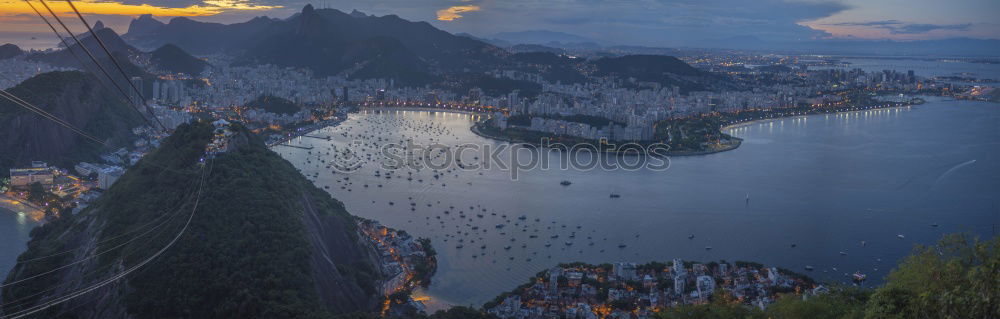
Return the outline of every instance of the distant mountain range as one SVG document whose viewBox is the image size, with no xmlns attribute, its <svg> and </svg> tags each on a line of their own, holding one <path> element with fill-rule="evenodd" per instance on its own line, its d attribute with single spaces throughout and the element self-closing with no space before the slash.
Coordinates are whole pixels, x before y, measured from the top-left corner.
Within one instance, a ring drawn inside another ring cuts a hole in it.
<svg viewBox="0 0 1000 319">
<path fill-rule="evenodd" d="M 716 40 L 707 39 L 698 43 L 690 43 L 683 46 L 684 50 L 715 49 L 757 50 L 761 51 L 800 54 L 880 55 L 889 56 L 1000 56 L 1000 40 L 994 39 L 953 38 L 946 39 L 906 41 L 851 39 L 827 39 L 792 41 L 772 41 L 749 35 L 745 35 Z M 462 35 L 507 48 L 524 44 L 539 45 L 566 50 L 625 52 L 632 54 L 653 54 L 678 55 L 681 50 L 662 47 L 613 44 L 603 41 L 561 32 L 545 30 L 531 30 L 518 32 L 507 32 L 481 37 L 464 34 Z"/>
<path fill-rule="evenodd" d="M 185 51 L 172 44 L 166 44 L 151 52 L 147 53 L 130 45 L 111 28 L 102 28 L 94 31 L 106 45 L 129 78 L 138 76 L 143 79 L 142 84 L 143 95 L 147 97 L 151 95 L 153 82 L 157 77 L 131 62 L 134 58 L 147 57 L 153 69 L 169 72 L 175 72 L 197 75 L 209 65 L 205 62 L 192 56 Z M 40 51 L 34 51 L 28 54 L 27 59 L 59 66 L 79 68 L 100 75 L 100 80 L 110 85 L 96 66 L 91 61 L 86 52 L 74 41 L 68 39 L 69 48 L 50 52 Z M 97 41 L 89 35 L 84 35 L 80 40 L 84 47 L 91 52 L 118 83 L 122 87 L 128 89 L 129 85 L 117 70 Z M 82 59 L 84 65 L 80 64 Z"/>
<path fill-rule="evenodd" d="M 513 44 L 542 44 L 542 45 L 554 43 L 570 44 L 571 43 L 596 43 L 597 41 L 593 39 L 568 33 L 545 30 L 528 30 L 526 31 L 497 33 L 486 37 L 487 39 L 504 41 Z"/>
<path fill-rule="evenodd" d="M 741 36 L 727 39 L 709 47 L 769 51 L 781 51 L 795 53 L 814 54 L 871 55 L 904 56 L 1000 56 L 1000 39 L 991 39 L 954 38 L 948 39 L 908 41 L 874 40 L 831 39 L 783 42 L 762 40 L 753 36 Z"/>
<path fill-rule="evenodd" d="M 142 48 L 158 47 L 170 43 L 195 54 L 226 53 L 237 57 L 240 64 L 268 63 L 282 66 L 310 68 L 320 76 L 342 74 L 354 78 L 394 78 L 400 83 L 418 85 L 433 82 L 439 74 L 486 70 L 502 61 L 507 52 L 489 44 L 465 37 L 459 37 L 438 29 L 425 22 L 411 22 L 392 15 L 377 17 L 355 12 L 351 14 L 332 9 L 315 9 L 308 4 L 301 12 L 287 19 L 256 18 L 246 22 L 227 25 L 194 21 L 186 18 L 175 18 L 165 24 L 147 16 L 142 16 L 132 22 L 129 31 L 124 38 Z"/>
<path fill-rule="evenodd" d="M 90 65 L 89 59 L 85 51 L 81 50 L 79 45 L 75 43 L 72 39 L 66 38 L 69 45 L 69 50 L 65 49 L 52 52 L 35 52 L 29 55 L 28 59 L 46 63 L 58 66 L 75 67 L 81 67 L 79 61 L 73 56 L 74 52 L 78 57 Z M 126 56 L 141 54 L 141 51 L 133 47 L 127 43 L 115 32 L 109 28 L 96 29 L 95 32 L 113 54 L 120 54 Z M 87 34 L 77 35 L 84 47 L 92 53 L 98 58 L 105 58 L 107 57 L 100 45 L 95 39 Z"/>
<path fill-rule="evenodd" d="M 307 4 L 302 11 L 286 19 L 259 17 L 242 23 L 224 24 L 200 22 L 185 18 L 174 18 L 165 24 L 147 15 L 134 19 L 123 38 L 140 48 L 151 48 L 172 44 L 185 51 L 200 54 L 224 53 L 235 57 L 237 65 L 269 64 L 310 69 L 318 76 L 339 75 L 354 79 L 387 78 L 407 86 L 431 84 L 460 92 L 472 84 L 490 88 L 491 93 L 504 93 L 517 89 L 530 95 L 536 92 L 536 87 L 515 81 L 488 81 L 480 76 L 485 70 L 510 69 L 539 73 L 548 80 L 569 83 L 585 82 L 588 78 L 580 71 L 597 68 L 583 64 L 602 62 L 559 57 L 563 49 L 537 44 L 515 44 L 508 50 L 486 42 L 507 41 L 557 43 L 552 41 L 577 42 L 569 46 L 590 48 L 599 46 L 587 38 L 570 34 L 540 30 L 497 34 L 498 40 L 483 40 L 467 34 L 454 35 L 436 28 L 425 22 L 411 22 L 392 15 L 377 17 L 358 12 L 346 13 L 333 9 L 316 9 Z M 647 58 L 635 58 L 605 65 L 599 75 L 639 75 L 634 78 L 646 78 L 645 74 L 632 74 L 644 67 L 632 61 L 667 61 Z M 674 59 L 655 68 L 659 75 L 675 71 L 687 74 L 692 68 L 679 60 Z M 657 78 L 656 82 L 680 84 L 686 89 L 703 86 L 688 85 L 695 76 L 688 75 L 688 80 Z M 668 49 L 642 48 L 644 52 L 675 52 Z"/>
</svg>

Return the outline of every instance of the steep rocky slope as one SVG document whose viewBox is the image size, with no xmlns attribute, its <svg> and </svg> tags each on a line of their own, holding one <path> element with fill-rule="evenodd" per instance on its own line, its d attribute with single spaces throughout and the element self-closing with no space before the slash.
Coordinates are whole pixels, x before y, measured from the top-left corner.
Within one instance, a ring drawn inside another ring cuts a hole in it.
<svg viewBox="0 0 1000 319">
<path fill-rule="evenodd" d="M 131 140 L 131 128 L 144 124 L 140 116 L 117 97 L 117 93 L 111 92 L 98 83 L 94 77 L 81 72 L 69 71 L 45 73 L 35 76 L 8 90 L 13 94 L 89 133 L 105 141 L 113 147 L 123 145 Z M 40 160 L 67 167 L 80 161 L 93 160 L 102 152 L 108 150 L 47 119 L 26 110 L 5 99 L 0 99 L 0 169 L 25 164 L 33 160 Z"/>
</svg>

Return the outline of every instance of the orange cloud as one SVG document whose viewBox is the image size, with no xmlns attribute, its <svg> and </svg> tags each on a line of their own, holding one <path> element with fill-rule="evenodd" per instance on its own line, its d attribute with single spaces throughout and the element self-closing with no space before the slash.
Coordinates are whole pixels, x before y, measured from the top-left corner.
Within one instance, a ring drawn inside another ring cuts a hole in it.
<svg viewBox="0 0 1000 319">
<path fill-rule="evenodd" d="M 73 3 L 82 13 L 91 14 L 129 15 L 152 14 L 156 16 L 210 16 L 228 11 L 251 10 L 268 10 L 282 7 L 279 6 L 270 6 L 254 5 L 238 0 L 207 0 L 201 4 L 180 8 L 176 8 L 143 4 L 134 5 L 117 2 L 111 2 L 92 0 L 80 0 Z M 22 0 L 0 0 L 0 17 L 9 15 L 34 14 L 31 8 Z M 58 14 L 68 14 L 73 11 L 65 1 L 53 0 L 45 2 Z M 36 6 L 41 7 L 40 3 L 35 2 Z"/>
<path fill-rule="evenodd" d="M 437 13 L 437 20 L 444 21 L 453 21 L 463 17 L 460 13 L 480 11 L 480 7 L 475 5 L 464 5 L 462 6 L 453 6 L 446 9 L 439 10 L 435 13 Z"/>
</svg>

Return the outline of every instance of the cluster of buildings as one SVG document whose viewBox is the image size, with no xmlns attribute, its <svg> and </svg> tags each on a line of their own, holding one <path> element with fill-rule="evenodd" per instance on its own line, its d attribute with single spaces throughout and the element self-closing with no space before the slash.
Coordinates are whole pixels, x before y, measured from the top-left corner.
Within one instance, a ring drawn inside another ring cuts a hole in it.
<svg viewBox="0 0 1000 319">
<path fill-rule="evenodd" d="M 315 78 L 310 70 L 304 69 L 285 68 L 272 65 L 244 66 L 237 67 L 218 64 L 209 71 L 205 72 L 206 77 L 200 80 L 204 82 L 193 86 L 185 90 L 186 96 L 190 98 L 191 102 L 209 109 L 218 110 L 224 110 L 236 106 L 241 106 L 263 95 L 280 97 L 298 104 L 313 105 L 319 105 L 337 101 L 347 80 L 339 77 Z"/>
<path fill-rule="evenodd" d="M 433 257 L 427 254 L 428 249 L 420 241 L 403 231 L 393 229 L 382 225 L 376 221 L 366 220 L 360 220 L 358 224 L 360 233 L 364 235 L 379 253 L 379 263 L 378 268 L 384 279 L 379 289 L 380 293 L 386 297 L 383 311 L 387 310 L 391 303 L 390 297 L 395 293 L 408 291 L 417 284 L 423 274 L 419 274 L 418 265 L 432 263 L 428 259 Z M 412 306 L 421 311 L 424 307 L 421 302 L 411 299 L 407 301 Z"/>
<path fill-rule="evenodd" d="M 774 301 L 780 293 L 810 294 L 823 292 L 825 288 L 813 285 L 809 279 L 781 271 L 776 268 L 749 263 L 693 263 L 675 259 L 671 263 L 663 264 L 659 263 L 639 264 L 623 262 L 601 265 L 571 264 L 558 266 L 540 273 L 533 282 L 523 286 L 486 306 L 486 311 L 501 318 L 562 318 L 585 319 L 610 318 L 653 318 L 654 314 L 666 308 L 687 304 L 706 304 L 718 293 L 724 291 L 736 301 L 748 307 L 763 308 Z"/>
<path fill-rule="evenodd" d="M 586 83 L 561 84 L 528 77 L 540 81 L 544 91 L 534 100 L 518 100 L 508 104 L 507 116 L 525 115 L 533 118 L 530 126 L 522 125 L 518 128 L 558 135 L 569 135 L 588 139 L 629 140 L 650 140 L 656 124 L 666 119 L 715 112 L 727 112 L 757 109 L 768 109 L 809 105 L 818 107 L 836 105 L 844 102 L 844 92 L 916 92 L 930 88 L 939 88 L 945 86 L 914 75 L 912 70 L 904 73 L 891 70 L 868 72 L 861 70 L 826 69 L 810 70 L 804 65 L 797 67 L 755 66 L 748 68 L 741 65 L 738 71 L 728 71 L 738 83 L 750 89 L 736 88 L 717 92 L 699 90 L 682 94 L 678 86 L 664 86 L 657 83 L 643 83 L 637 86 L 622 86 L 618 80 L 600 79 Z M 584 123 L 576 123 L 554 119 L 574 115 L 597 116 L 613 121 L 605 127 L 592 127 Z M 497 115 L 498 120 L 490 122 L 503 131 L 509 124 L 504 117 Z M 615 122 L 627 124 L 617 126 Z"/>
<path fill-rule="evenodd" d="M 69 171 L 55 167 L 39 161 L 33 161 L 30 166 L 9 169 L 10 177 L 3 189 L 4 193 L 0 197 L 4 201 L 17 201 L 39 213 L 31 216 L 38 221 L 45 217 L 45 211 L 58 212 L 60 208 L 74 207 L 73 213 L 78 212 L 99 196 L 100 192 L 99 188 L 105 189 L 115 182 L 124 171 L 115 166 L 106 165 L 98 166 L 86 163 L 80 163 L 86 168 L 94 171 L 86 170 L 84 176 L 91 176 L 96 177 L 88 179 L 77 177 Z M 33 194 L 35 185 L 39 185 L 47 195 L 35 198 L 39 194 Z M 75 169 L 80 170 L 80 165 Z"/>
<path fill-rule="evenodd" d="M 191 100 L 186 94 L 185 89 L 184 79 L 178 78 L 171 76 L 166 76 L 152 82 L 152 94 L 148 97 L 151 101 L 171 105 L 169 104 L 185 105 L 190 104 Z"/>
<path fill-rule="evenodd" d="M 118 166 L 103 164 L 96 164 L 84 162 L 81 162 L 74 167 L 75 171 L 83 177 L 92 177 L 96 176 L 97 183 L 97 187 L 101 189 L 109 189 L 124 173 L 124 168 Z"/>
<path fill-rule="evenodd" d="M 10 185 L 14 187 L 27 187 L 32 184 L 37 183 L 44 185 L 50 185 L 54 184 L 56 171 L 48 167 L 46 163 L 38 161 L 33 161 L 30 167 L 20 168 L 13 168 L 9 170 L 10 176 Z"/>
<path fill-rule="evenodd" d="M 0 89 L 7 89 L 17 85 L 27 79 L 40 74 L 48 72 L 70 70 L 69 68 L 59 67 L 53 66 L 46 63 L 35 62 L 28 60 L 22 56 L 5 59 L 0 59 L 0 74 L 4 75 L 0 77 Z"/>
<path fill-rule="evenodd" d="M 969 100 L 985 101 L 996 102 L 1000 101 L 1000 88 L 995 87 L 981 86 L 974 86 L 965 92 L 956 96 L 957 98 Z"/>
<path fill-rule="evenodd" d="M 224 153 L 230 149 L 231 136 L 234 134 L 230 128 L 230 123 L 224 119 L 220 119 L 213 122 L 212 124 L 214 128 L 212 141 L 207 144 L 205 151 L 206 158 L 213 158 L 219 154 Z"/>
<path fill-rule="evenodd" d="M 124 174 L 124 169 L 120 166 L 82 162 L 74 166 L 74 170 L 79 176 L 75 175 L 70 172 L 39 161 L 33 161 L 30 167 L 9 169 L 10 177 L 9 186 L 15 189 L 26 189 L 36 183 L 46 187 L 61 187 L 71 185 L 77 187 L 81 186 L 81 180 L 88 179 L 97 182 L 87 185 L 107 190 Z"/>
<path fill-rule="evenodd" d="M 100 195 L 101 191 L 109 189 L 125 174 L 126 168 L 136 163 L 149 152 L 159 146 L 161 139 L 165 137 L 163 132 L 144 126 L 133 128 L 132 132 L 136 138 L 130 147 L 124 147 L 99 155 L 100 162 L 78 162 L 69 169 L 60 168 L 41 161 L 32 161 L 30 166 L 9 168 L 9 179 L 5 179 L 4 187 L 6 192 L 2 195 L 5 199 L 22 201 L 43 210 L 58 213 L 60 208 L 73 208 L 72 213 L 77 213 Z M 41 203 L 37 198 L 32 201 L 31 195 L 33 185 L 37 183 L 46 193 L 54 196 L 45 196 Z"/>
<path fill-rule="evenodd" d="M 312 119 L 313 115 L 312 111 L 308 109 L 303 109 L 297 112 L 289 114 L 268 112 L 261 109 L 248 109 L 248 110 L 240 112 L 239 117 L 241 119 L 246 123 L 252 123 L 264 126 L 286 126 L 290 124 L 299 123 Z"/>
</svg>

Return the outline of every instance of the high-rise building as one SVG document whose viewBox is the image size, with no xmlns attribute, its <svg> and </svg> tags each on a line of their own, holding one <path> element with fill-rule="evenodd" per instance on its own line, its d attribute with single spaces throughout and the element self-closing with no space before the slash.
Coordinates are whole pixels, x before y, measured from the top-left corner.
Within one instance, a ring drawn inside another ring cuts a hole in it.
<svg viewBox="0 0 1000 319">
<path fill-rule="evenodd" d="M 160 87 L 161 83 L 158 81 L 154 81 L 152 85 L 152 93 L 150 99 L 154 101 L 158 101 L 160 98 Z"/>
<path fill-rule="evenodd" d="M 679 295 L 683 294 L 685 289 L 685 285 L 686 281 L 685 276 L 679 275 L 678 275 L 674 277 L 674 292 Z"/>
<path fill-rule="evenodd" d="M 684 268 L 684 264 L 682 260 L 679 258 L 675 258 L 674 260 L 673 258 L 672 270 L 675 275 L 681 274 L 686 272 Z"/>
<path fill-rule="evenodd" d="M 552 295 L 558 293 L 558 279 L 562 274 L 562 268 L 555 267 L 549 270 L 549 290 Z"/>
<path fill-rule="evenodd" d="M 699 294 L 699 298 L 706 299 L 713 293 L 715 286 L 715 282 L 713 278 L 709 276 L 698 276 L 696 282 L 696 287 Z"/>
<path fill-rule="evenodd" d="M 111 166 L 103 169 L 99 171 L 98 180 L 98 187 L 106 190 L 110 188 L 124 173 L 124 171 L 121 167 Z"/>
<path fill-rule="evenodd" d="M 138 105 L 144 103 L 142 96 L 138 90 L 142 90 L 143 86 L 142 77 L 135 76 L 131 78 L 132 85 L 133 84 L 135 89 L 130 90 L 130 97 L 133 102 Z"/>
</svg>

